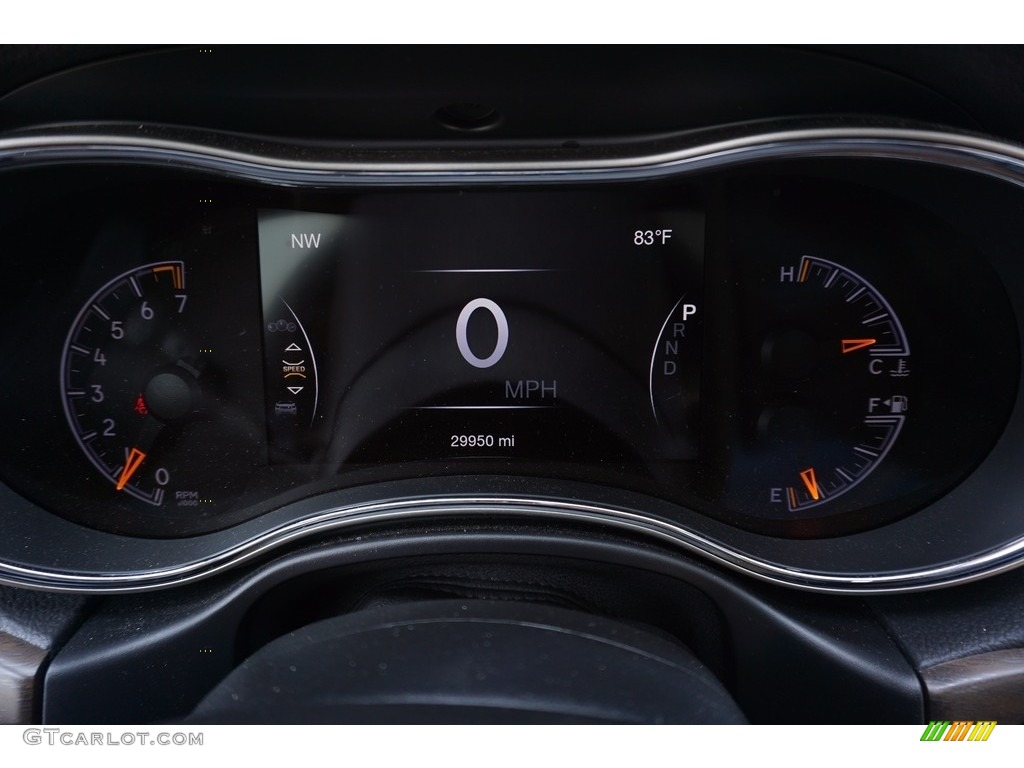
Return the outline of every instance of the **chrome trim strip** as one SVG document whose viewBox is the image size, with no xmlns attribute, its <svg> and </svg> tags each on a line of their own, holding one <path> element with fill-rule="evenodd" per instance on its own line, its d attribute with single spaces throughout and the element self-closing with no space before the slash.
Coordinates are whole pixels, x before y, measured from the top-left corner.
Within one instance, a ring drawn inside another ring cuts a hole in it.
<svg viewBox="0 0 1024 768">
<path fill-rule="evenodd" d="M 532 160 L 496 162 L 471 161 L 421 162 L 383 160 L 372 162 L 328 161 L 305 162 L 282 157 L 264 156 L 187 142 L 136 136 L 93 134 L 43 135 L 0 138 L 0 160 L 15 163 L 114 159 L 164 163 L 176 161 L 183 165 L 218 170 L 234 175 L 271 182 L 275 180 L 335 186 L 392 183 L 494 183 L 498 181 L 547 182 L 566 179 L 585 180 L 622 180 L 688 173 L 761 160 L 800 157 L 866 157 L 913 160 L 969 170 L 1019 182 L 1024 178 L 1024 148 L 981 137 L 930 130 L 868 127 L 864 128 L 811 128 L 756 134 L 647 155 L 596 159 Z"/>
<path fill-rule="evenodd" d="M 407 184 L 547 183 L 561 181 L 620 181 L 687 174 L 765 160 L 818 157 L 840 158 L 865 157 L 916 161 L 980 173 L 1024 186 L 1024 148 L 980 137 L 929 130 L 863 127 L 780 130 L 638 156 L 585 160 L 482 162 L 306 162 L 234 151 L 204 145 L 135 136 L 92 134 L 42 135 L 0 138 L 0 170 L 42 162 L 119 160 L 140 163 L 171 163 L 274 184 L 333 186 Z M 362 525 L 427 517 L 493 515 L 566 519 L 610 526 L 667 541 L 734 570 L 766 581 L 816 592 L 866 594 L 913 591 L 967 582 L 1013 568 L 1024 563 L 1024 536 L 991 551 L 960 562 L 929 568 L 870 576 L 804 571 L 753 557 L 669 521 L 634 511 L 567 501 L 487 496 L 404 500 L 337 507 L 285 524 L 208 558 L 171 568 L 113 574 L 93 574 L 50 571 L 0 563 L 0 583 L 75 592 L 134 592 L 186 583 L 223 571 L 287 543 L 319 533 Z"/>
<path fill-rule="evenodd" d="M 228 569 L 287 543 L 316 534 L 364 525 L 430 517 L 472 516 L 535 517 L 594 523 L 649 535 L 701 555 L 737 571 L 770 582 L 818 592 L 858 594 L 912 591 L 962 583 L 1013 568 L 1024 554 L 1024 538 L 965 562 L 914 571 L 871 576 L 803 571 L 752 557 L 666 520 L 641 513 L 599 505 L 541 499 L 484 496 L 402 500 L 337 507 L 288 523 L 214 556 L 177 567 L 143 572 L 95 575 L 48 571 L 0 563 L 0 582 L 20 586 L 48 587 L 78 592 L 133 592 L 187 583 Z"/>
</svg>

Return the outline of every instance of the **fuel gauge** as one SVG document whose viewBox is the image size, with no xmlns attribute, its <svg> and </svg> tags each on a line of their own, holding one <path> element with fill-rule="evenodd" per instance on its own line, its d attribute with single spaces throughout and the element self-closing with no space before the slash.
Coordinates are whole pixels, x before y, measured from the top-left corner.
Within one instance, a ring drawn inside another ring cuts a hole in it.
<svg viewBox="0 0 1024 768">
<path fill-rule="evenodd" d="M 829 506 L 823 513 L 837 512 L 836 501 L 865 481 L 886 459 L 912 412 L 911 382 L 913 371 L 911 352 L 902 324 L 892 306 L 870 282 L 845 265 L 807 254 L 794 263 L 778 265 L 775 285 L 762 292 L 757 310 L 761 328 L 759 349 L 750 349 L 748 365 L 759 373 L 745 384 L 740 394 L 747 429 L 733 447 L 733 475 L 744 479 L 732 485 L 733 505 L 771 517 L 800 518 L 809 516 L 813 508 Z"/>
</svg>

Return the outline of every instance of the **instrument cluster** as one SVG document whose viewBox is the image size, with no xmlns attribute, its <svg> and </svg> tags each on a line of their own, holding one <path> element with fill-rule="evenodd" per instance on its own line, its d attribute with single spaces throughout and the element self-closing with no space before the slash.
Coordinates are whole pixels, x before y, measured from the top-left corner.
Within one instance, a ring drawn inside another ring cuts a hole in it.
<svg viewBox="0 0 1024 768">
<path fill-rule="evenodd" d="M 944 499 L 982 465 L 1006 431 L 1019 396 L 1020 356 L 1011 244 L 1019 226 L 997 214 L 1018 206 L 1020 193 L 1004 180 L 949 164 L 801 151 L 689 170 L 684 162 L 644 174 L 442 174 L 431 183 L 400 176 L 275 179 L 234 170 L 208 146 L 163 164 L 108 153 L 70 163 L 27 159 L 5 170 L 0 215 L 6 255 L 3 348 L 8 370 L 2 405 L 11 443 L 0 464 L 6 492 L 75 527 L 145 541 L 191 539 L 245 529 L 232 546 L 308 518 L 316 503 L 342 510 L 346 492 L 395 501 L 390 484 L 451 478 L 455 498 L 592 505 L 699 538 L 731 556 L 796 567 L 811 546 L 886 531 Z M 416 489 L 400 502 L 447 495 Z"/>
</svg>

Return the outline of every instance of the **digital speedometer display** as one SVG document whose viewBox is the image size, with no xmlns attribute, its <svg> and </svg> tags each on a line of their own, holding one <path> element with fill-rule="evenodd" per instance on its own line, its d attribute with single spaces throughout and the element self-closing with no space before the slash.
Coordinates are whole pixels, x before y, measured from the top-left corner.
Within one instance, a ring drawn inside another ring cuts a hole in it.
<svg viewBox="0 0 1024 768">
<path fill-rule="evenodd" d="M 344 465 L 426 460 L 520 459 L 617 462 L 697 458 L 703 303 L 704 215 L 692 205 L 664 194 L 622 196 L 599 192 L 451 194 L 381 194 L 354 198 L 343 213 L 260 210 L 259 223 L 268 430 L 272 461 Z"/>
</svg>

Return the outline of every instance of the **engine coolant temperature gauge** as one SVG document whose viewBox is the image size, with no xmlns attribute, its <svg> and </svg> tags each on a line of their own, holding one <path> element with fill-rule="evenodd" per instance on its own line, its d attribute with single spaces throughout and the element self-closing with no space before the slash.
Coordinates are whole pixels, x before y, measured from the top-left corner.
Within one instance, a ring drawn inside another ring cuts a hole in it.
<svg viewBox="0 0 1024 768">
<path fill-rule="evenodd" d="M 775 283 L 760 294 L 757 312 L 759 329 L 749 335 L 747 366 L 753 372 L 739 395 L 746 431 L 734 448 L 734 474 L 740 471 L 747 482 L 733 484 L 734 504 L 770 517 L 807 517 L 812 508 L 832 504 L 862 483 L 883 463 L 913 410 L 911 349 L 896 312 L 872 284 L 847 266 L 807 254 L 794 263 L 779 265 Z M 833 505 L 822 512 L 842 511 Z"/>
</svg>

